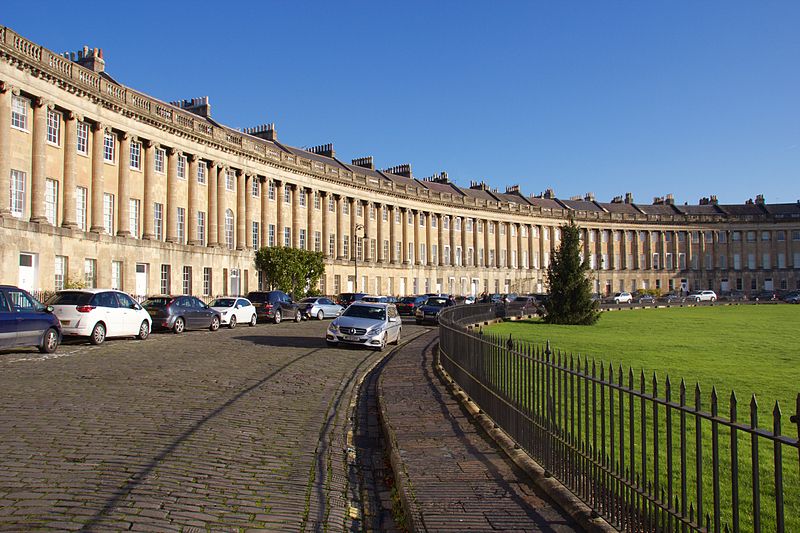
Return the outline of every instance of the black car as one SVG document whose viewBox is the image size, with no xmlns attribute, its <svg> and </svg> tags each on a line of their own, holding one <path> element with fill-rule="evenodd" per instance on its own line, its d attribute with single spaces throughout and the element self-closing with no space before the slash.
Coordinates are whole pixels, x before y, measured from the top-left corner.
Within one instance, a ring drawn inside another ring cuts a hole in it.
<svg viewBox="0 0 800 533">
<path fill-rule="evenodd" d="M 753 296 L 751 299 L 762 302 L 767 301 L 776 301 L 780 299 L 777 292 L 773 290 L 763 290 Z"/>
<path fill-rule="evenodd" d="M 346 307 L 355 301 L 360 301 L 368 293 L 356 292 L 347 292 L 343 293 L 340 293 L 336 300 L 336 303 L 344 307 Z"/>
<path fill-rule="evenodd" d="M 213 331 L 218 330 L 221 322 L 221 317 L 219 312 L 212 309 L 201 300 L 193 296 L 180 295 L 176 296 L 165 295 L 152 297 L 143 302 L 142 306 L 151 316 L 153 329 L 171 330 L 178 335 L 188 329 L 203 329 L 207 328 Z"/>
<path fill-rule="evenodd" d="M 422 324 L 425 322 L 429 322 L 438 323 L 438 317 L 440 312 L 445 308 L 456 305 L 454 300 L 447 297 L 436 296 L 438 297 L 428 297 L 425 302 L 417 308 L 414 315 L 417 324 Z"/>
<path fill-rule="evenodd" d="M 427 298 L 426 296 L 407 296 L 402 298 L 395 304 L 398 311 L 398 314 L 403 315 L 413 316 L 417 308 L 425 302 Z"/>
<path fill-rule="evenodd" d="M 0 285 L 0 349 L 4 349 L 25 346 L 35 346 L 43 353 L 51 353 L 56 350 L 62 338 L 62 332 L 60 322 L 52 313 L 52 307 L 43 305 L 26 291 L 17 287 L 8 285 Z"/>
<path fill-rule="evenodd" d="M 290 296 L 284 292 L 279 290 L 273 290 L 271 291 L 253 291 L 248 293 L 246 297 L 250 300 L 256 309 L 257 316 L 259 320 L 270 320 L 277 324 L 281 322 L 284 318 L 292 319 L 296 322 L 302 321 L 302 313 L 297 303 L 293 302 Z"/>
</svg>

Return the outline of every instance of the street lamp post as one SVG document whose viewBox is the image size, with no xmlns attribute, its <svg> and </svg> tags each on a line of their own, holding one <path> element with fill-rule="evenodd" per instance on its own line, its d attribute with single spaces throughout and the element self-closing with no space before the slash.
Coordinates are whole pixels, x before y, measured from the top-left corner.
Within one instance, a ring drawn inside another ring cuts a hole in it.
<svg viewBox="0 0 800 533">
<path fill-rule="evenodd" d="M 353 237 L 353 247 L 354 269 L 354 292 L 358 292 L 358 249 L 357 245 L 359 241 L 358 240 L 358 232 L 363 230 L 364 228 L 363 224 L 355 224 L 355 231 Z"/>
</svg>

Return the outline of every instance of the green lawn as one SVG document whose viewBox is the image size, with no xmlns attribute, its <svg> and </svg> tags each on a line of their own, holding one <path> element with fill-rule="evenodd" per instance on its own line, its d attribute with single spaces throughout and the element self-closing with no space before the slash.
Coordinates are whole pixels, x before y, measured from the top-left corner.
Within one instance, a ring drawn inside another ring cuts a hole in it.
<svg viewBox="0 0 800 533">
<path fill-rule="evenodd" d="M 779 402 L 785 416 L 784 431 L 796 437 L 796 430 L 788 425 L 788 415 L 794 414 L 796 398 L 800 390 L 800 306 L 783 305 L 656 308 L 605 312 L 595 326 L 571 326 L 549 325 L 536 321 L 505 322 L 485 328 L 487 332 L 543 344 L 549 339 L 553 348 L 603 361 L 606 366 L 612 362 L 616 370 L 621 363 L 626 371 L 631 367 L 637 379 L 640 371 L 644 371 L 649 381 L 655 371 L 663 388 L 664 377 L 669 374 L 675 391 L 681 378 L 686 379 L 687 388 L 693 392 L 695 383 L 699 383 L 706 403 L 712 387 L 716 387 L 721 401 L 721 411 L 726 412 L 731 391 L 736 390 L 741 418 L 745 413 L 753 393 L 757 396 L 761 425 L 770 423 L 775 400 Z"/>
<path fill-rule="evenodd" d="M 800 383 L 800 306 L 778 305 L 726 306 L 628 310 L 605 312 L 595 326 L 567 326 L 547 325 L 537 320 L 506 322 L 484 328 L 487 333 L 543 345 L 548 339 L 554 351 L 593 358 L 607 369 L 613 363 L 616 383 L 618 368 L 622 365 L 627 386 L 628 368 L 633 369 L 635 386 L 638 390 L 640 371 L 646 372 L 647 393 L 651 392 L 652 373 L 658 376 L 659 396 L 663 398 L 665 378 L 669 375 L 673 385 L 672 401 L 677 401 L 680 378 L 687 380 L 687 405 L 694 406 L 695 383 L 699 383 L 702 393 L 702 411 L 709 412 L 712 386 L 717 388 L 720 415 L 728 420 L 731 389 L 736 391 L 738 402 L 738 420 L 749 423 L 749 406 L 752 395 L 756 394 L 760 427 L 772 430 L 772 414 L 776 400 L 782 408 L 782 434 L 797 439 L 797 427 L 788 420 L 794 412 Z M 797 453 L 786 446 L 783 457 L 787 531 L 800 531 L 800 471 Z M 758 470 L 761 474 L 762 526 L 774 531 L 774 475 L 772 446 L 764 439 L 759 450 Z M 752 485 L 749 438 L 740 432 L 738 436 L 740 505 L 742 512 L 742 531 L 753 531 L 747 515 L 751 506 Z M 723 428 L 720 433 L 723 524 L 730 522 L 731 514 L 729 431 Z M 700 438 L 706 462 L 711 456 L 711 425 L 706 421 Z M 657 457 L 648 456 L 648 470 L 652 472 L 654 461 L 659 461 L 663 485 L 668 450 L 663 445 Z M 712 488 L 710 462 L 703 474 L 704 498 L 707 510 Z M 689 446 L 689 465 L 693 464 L 696 435 L 690 423 L 687 432 Z M 688 480 L 690 501 L 695 496 L 693 472 L 689 472 Z M 636 435 L 640 429 L 640 409 L 636 401 Z M 663 419 L 659 421 L 661 442 L 665 438 L 666 428 Z M 647 433 L 651 433 L 653 420 L 646 415 Z"/>
</svg>

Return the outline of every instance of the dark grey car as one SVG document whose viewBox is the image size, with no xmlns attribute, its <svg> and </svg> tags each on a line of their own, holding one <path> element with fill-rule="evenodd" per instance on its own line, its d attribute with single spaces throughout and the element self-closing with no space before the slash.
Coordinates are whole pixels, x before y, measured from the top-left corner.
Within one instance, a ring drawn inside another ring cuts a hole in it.
<svg viewBox="0 0 800 533">
<path fill-rule="evenodd" d="M 203 329 L 207 328 L 213 331 L 218 330 L 220 325 L 220 314 L 194 296 L 159 296 L 150 298 L 141 305 L 151 315 L 153 328 L 171 330 L 178 335 L 188 329 Z"/>
</svg>

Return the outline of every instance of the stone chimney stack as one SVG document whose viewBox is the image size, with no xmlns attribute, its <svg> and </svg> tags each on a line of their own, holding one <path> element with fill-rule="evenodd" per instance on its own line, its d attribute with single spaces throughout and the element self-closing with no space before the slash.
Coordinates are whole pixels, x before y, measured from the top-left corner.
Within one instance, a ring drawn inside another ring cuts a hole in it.
<svg viewBox="0 0 800 533">
<path fill-rule="evenodd" d="M 373 160 L 373 156 L 366 156 L 360 158 L 352 159 L 351 162 L 352 165 L 367 169 L 374 170 L 375 168 Z"/>
<path fill-rule="evenodd" d="M 271 141 L 277 141 L 277 131 L 274 123 L 270 123 L 248 128 L 243 128 L 243 133 L 266 140 Z"/>
<path fill-rule="evenodd" d="M 410 164 L 401 164 L 385 169 L 384 172 L 390 173 L 396 175 L 403 176 L 408 178 L 412 178 L 412 170 Z"/>
<path fill-rule="evenodd" d="M 105 69 L 105 62 L 103 58 L 103 51 L 99 48 L 94 48 L 90 49 L 88 46 L 84 46 L 81 51 L 73 52 L 64 54 L 64 57 L 76 63 L 97 73 L 102 73 Z"/>
<path fill-rule="evenodd" d="M 204 96 L 202 97 L 170 102 L 173 105 L 204 118 L 211 118 L 211 108 L 208 96 Z"/>
<path fill-rule="evenodd" d="M 624 203 L 628 204 L 632 204 L 634 202 L 632 193 L 630 192 L 626 192 L 625 194 Z"/>
<path fill-rule="evenodd" d="M 765 205 L 765 199 L 763 194 L 758 194 L 755 199 L 755 203 L 758 205 Z"/>
<path fill-rule="evenodd" d="M 308 152 L 327 157 L 331 158 L 335 158 L 335 151 L 332 143 L 327 143 L 329 144 L 320 145 L 308 148 L 307 149 Z"/>
</svg>

